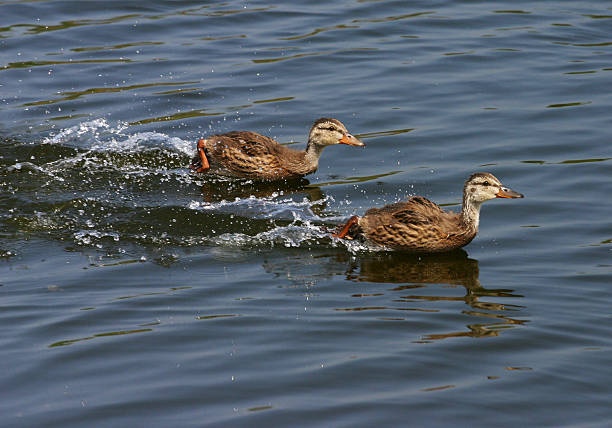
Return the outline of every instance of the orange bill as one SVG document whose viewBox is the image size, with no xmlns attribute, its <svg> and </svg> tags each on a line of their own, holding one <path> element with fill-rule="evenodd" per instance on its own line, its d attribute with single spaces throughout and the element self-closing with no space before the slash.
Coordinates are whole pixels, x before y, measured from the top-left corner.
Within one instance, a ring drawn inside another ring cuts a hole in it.
<svg viewBox="0 0 612 428">
<path fill-rule="evenodd" d="M 514 191 L 514 190 L 504 187 L 501 187 L 499 191 L 496 195 L 497 198 L 522 198 L 525 196 L 524 195 Z"/>
<path fill-rule="evenodd" d="M 361 141 L 355 137 L 350 134 L 345 134 L 338 142 L 341 144 L 345 144 L 355 146 L 365 146 L 365 144 Z"/>
</svg>

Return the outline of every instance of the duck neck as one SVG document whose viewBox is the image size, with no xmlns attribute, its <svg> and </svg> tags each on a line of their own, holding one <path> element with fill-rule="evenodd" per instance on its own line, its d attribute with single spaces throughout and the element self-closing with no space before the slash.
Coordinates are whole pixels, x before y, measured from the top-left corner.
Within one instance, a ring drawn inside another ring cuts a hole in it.
<svg viewBox="0 0 612 428">
<path fill-rule="evenodd" d="M 309 140 L 305 152 L 305 161 L 307 165 L 316 169 L 318 166 L 318 162 L 322 152 L 325 146 L 319 145 Z"/>
<path fill-rule="evenodd" d="M 461 215 L 463 224 L 467 227 L 476 231 L 478 230 L 480 209 L 482 202 L 478 202 L 474 201 L 466 194 L 464 194 L 462 209 Z"/>
</svg>

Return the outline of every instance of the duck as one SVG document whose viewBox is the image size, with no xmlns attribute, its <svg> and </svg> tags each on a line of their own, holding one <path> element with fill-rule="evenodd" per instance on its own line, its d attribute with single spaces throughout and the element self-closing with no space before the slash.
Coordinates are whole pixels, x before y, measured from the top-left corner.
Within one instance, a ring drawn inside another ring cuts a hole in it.
<svg viewBox="0 0 612 428">
<path fill-rule="evenodd" d="M 505 186 L 494 175 L 484 172 L 478 172 L 471 175 L 465 183 L 463 190 L 463 200 L 461 212 L 457 213 L 446 211 L 423 196 L 414 196 L 405 201 L 387 205 L 381 208 L 370 208 L 363 217 L 352 216 L 340 231 L 331 236 L 342 239 L 361 239 L 389 249 L 420 253 L 438 253 L 456 250 L 470 243 L 478 233 L 480 209 L 483 202 L 497 198 L 521 198 L 525 196 Z"/>
<path fill-rule="evenodd" d="M 218 175 L 267 181 L 297 179 L 317 171 L 319 159 L 324 148 L 331 145 L 342 144 L 353 146 L 366 146 L 363 142 L 348 132 L 347 128 L 338 119 L 328 118 L 320 118 L 315 121 L 311 128 L 305 150 L 295 150 L 280 144 L 272 138 L 249 131 L 236 131 L 200 138 L 197 144 L 197 153 L 192 162 L 190 168 L 198 173 L 214 173 Z"/>
</svg>

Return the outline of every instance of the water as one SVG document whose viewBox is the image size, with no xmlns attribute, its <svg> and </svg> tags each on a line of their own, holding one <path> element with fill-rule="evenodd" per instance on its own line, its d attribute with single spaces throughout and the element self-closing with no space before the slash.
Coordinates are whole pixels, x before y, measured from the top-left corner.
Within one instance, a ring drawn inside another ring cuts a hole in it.
<svg viewBox="0 0 612 428">
<path fill-rule="evenodd" d="M 376 424 L 427 426 L 609 426 L 612 250 L 610 121 L 612 76 L 612 7 L 606 2 L 395 2 L 353 1 L 282 4 L 255 2 L 126 2 L 0 1 L 0 254 L 2 413 L 5 426 L 369 426 Z M 480 234 L 463 251 L 446 255 L 415 257 L 330 238 L 328 231 L 354 214 L 417 194 L 457 210 L 463 181 L 474 171 L 490 171 L 527 198 L 489 201 L 483 208 Z M 330 147 L 323 154 L 318 172 L 299 183 L 269 185 L 193 175 L 187 170 L 198 136 L 246 128 L 301 147 L 315 118 L 334 116 L 368 144 L 366 148 Z"/>
</svg>

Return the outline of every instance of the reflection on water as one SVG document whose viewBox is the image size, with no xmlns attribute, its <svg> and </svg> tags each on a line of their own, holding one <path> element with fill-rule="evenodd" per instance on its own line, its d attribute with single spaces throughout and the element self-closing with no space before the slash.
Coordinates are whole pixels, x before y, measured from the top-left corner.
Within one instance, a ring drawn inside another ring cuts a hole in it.
<svg viewBox="0 0 612 428">
<path fill-rule="evenodd" d="M 94 339 L 96 338 L 113 336 L 124 335 L 136 333 L 152 332 L 153 330 L 149 328 L 145 329 L 138 329 L 126 331 L 117 331 L 95 334 L 91 336 L 74 339 L 65 340 L 53 343 L 48 347 L 51 348 L 70 345 L 79 342 Z"/>
<path fill-rule="evenodd" d="M 126 86 L 104 87 L 88 88 L 81 91 L 63 91 L 57 93 L 62 97 L 52 99 L 33 102 L 29 102 L 22 105 L 25 107 L 30 106 L 45 105 L 57 103 L 79 99 L 80 97 L 101 94 L 116 93 L 120 92 L 137 90 L 146 88 L 183 86 L 197 84 L 197 81 L 188 81 L 184 82 L 164 82 L 146 83 Z M 53 62 L 46 62 L 46 63 L 36 65 L 53 65 L 58 64 Z M 31 64 L 27 64 L 23 67 L 29 67 L 34 66 Z"/>
<path fill-rule="evenodd" d="M 93 334 L 81 337 L 59 340 L 48 345 L 49 348 L 53 348 L 66 346 L 81 342 L 99 338 L 103 338 L 113 336 L 119 336 L 137 333 L 144 333 L 153 332 L 154 328 L 162 324 L 159 320 L 154 321 L 141 324 L 135 326 L 140 328 L 123 329 Z M 159 292 L 148 292 L 112 298 L 108 303 L 118 303 L 130 299 L 139 299 L 153 297 L 162 297 L 186 290 L 192 289 L 188 286 L 182 286 L 180 287 L 170 287 L 169 289 Z M 83 320 L 88 319 L 88 315 L 83 312 L 95 311 L 99 308 L 91 306 L 80 308 L 80 312 L 76 315 L 76 319 Z M 54 288 L 49 291 L 60 291 Z M 103 313 L 105 311 L 101 308 Z"/>
<path fill-rule="evenodd" d="M 251 180 L 241 180 L 229 179 L 222 177 L 207 177 L 200 185 L 200 189 L 202 193 L 204 202 L 218 202 L 224 200 L 233 200 L 237 198 L 247 198 L 253 196 L 257 198 L 266 198 L 303 193 L 311 201 L 317 201 L 324 198 L 323 192 L 317 187 L 306 187 L 310 184 L 307 179 L 303 179 L 270 183 L 264 182 L 255 182 Z"/>
<path fill-rule="evenodd" d="M 347 273 L 347 279 L 362 282 L 389 283 L 402 283 L 406 282 L 436 284 L 463 285 L 467 290 L 480 289 L 478 261 L 468 258 L 466 251 L 460 250 L 455 252 L 447 253 L 441 255 L 419 256 L 397 253 L 389 253 L 361 259 L 357 270 Z"/>
<path fill-rule="evenodd" d="M 327 27 L 318 28 L 308 33 L 287 37 L 282 37 L 278 40 L 288 40 L 290 41 L 304 39 L 315 36 L 323 32 L 330 31 L 348 29 L 355 29 L 360 27 L 353 25 L 348 25 L 341 24 Z"/>
<path fill-rule="evenodd" d="M 501 330 L 526 322 L 511 318 L 503 313 L 519 311 L 524 307 L 509 303 L 499 303 L 494 300 L 500 298 L 519 298 L 524 296 L 514 294 L 508 289 L 487 289 L 480 284 L 478 261 L 468 257 L 465 251 L 461 250 L 447 254 L 418 257 L 395 253 L 389 253 L 361 259 L 358 269 L 347 273 L 347 279 L 362 282 L 403 284 L 390 289 L 393 302 L 409 304 L 419 303 L 424 306 L 419 309 L 430 309 L 431 303 L 449 301 L 467 304 L 471 309 L 462 309 L 461 313 L 466 315 L 489 318 L 491 322 L 467 324 L 468 331 L 429 334 L 422 336 L 425 341 L 464 336 L 471 337 L 497 336 Z M 465 295 L 459 296 L 454 293 L 440 293 L 448 288 L 429 288 L 424 284 L 433 284 L 455 286 L 459 285 L 465 287 Z M 415 293 L 422 290 L 423 294 Z M 396 309 L 404 310 L 403 306 Z M 487 302 L 481 299 L 487 297 Z"/>
<path fill-rule="evenodd" d="M 119 63 L 128 63 L 133 60 L 122 58 L 118 58 L 116 59 L 105 59 L 85 60 L 63 61 L 38 61 L 16 62 L 9 63 L 7 66 L 0 67 L 0 71 L 12 69 L 40 67 L 59 65 L 89 64 Z M 27 105 L 39 105 L 62 101 L 66 99 L 61 99 L 57 101 L 43 101 L 36 103 L 24 104 Z"/>
<path fill-rule="evenodd" d="M 336 180 L 327 182 L 321 182 L 311 186 L 321 187 L 325 186 L 329 186 L 341 184 L 346 184 L 361 183 L 369 181 L 378 180 L 378 179 L 394 175 L 403 172 L 400 170 L 395 170 L 393 171 L 387 172 L 379 174 L 367 176 L 363 176 L 347 177 L 340 180 Z"/>
<path fill-rule="evenodd" d="M 531 160 L 521 161 L 521 163 L 532 164 L 547 165 L 578 164 L 587 163 L 604 162 L 608 161 L 612 158 L 607 157 L 605 158 L 583 159 L 575 159 L 565 160 L 557 162 L 553 162 L 542 160 Z"/>
<path fill-rule="evenodd" d="M 335 308 L 339 312 L 360 312 L 365 311 L 382 312 L 386 315 L 375 319 L 390 321 L 411 320 L 410 311 L 435 314 L 448 311 L 446 302 L 455 302 L 459 304 L 455 309 L 462 315 L 485 318 L 486 322 L 469 323 L 458 332 L 459 326 L 451 324 L 449 332 L 423 334 L 421 342 L 457 337 L 483 337 L 498 336 L 501 331 L 528 322 L 510 317 L 508 313 L 518 313 L 525 307 L 512 303 L 523 295 L 514 294 L 512 289 L 497 289 L 483 287 L 480 282 L 478 261 L 470 258 L 464 250 L 439 255 L 417 256 L 390 252 L 351 256 L 346 253 L 298 255 L 277 260 L 269 260 L 264 263 L 264 269 L 268 272 L 284 277 L 297 286 L 315 287 L 317 280 L 343 276 L 347 281 L 372 284 L 372 292 L 351 293 L 351 297 L 362 299 L 359 305 Z M 465 291 L 462 296 L 457 294 L 457 286 L 464 287 Z M 389 311 L 398 311 L 401 315 L 389 317 Z M 390 284 L 382 288 L 377 284 Z"/>
</svg>

